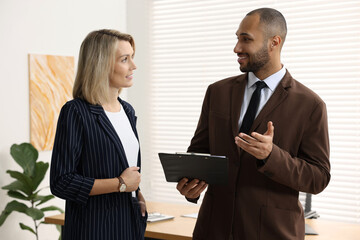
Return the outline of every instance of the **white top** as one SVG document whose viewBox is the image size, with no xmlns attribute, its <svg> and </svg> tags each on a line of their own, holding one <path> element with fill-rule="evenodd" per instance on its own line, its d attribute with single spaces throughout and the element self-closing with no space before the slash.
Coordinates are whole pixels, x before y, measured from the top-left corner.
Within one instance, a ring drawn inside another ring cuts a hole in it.
<svg viewBox="0 0 360 240">
<path fill-rule="evenodd" d="M 137 163 L 139 151 L 139 143 L 132 128 L 129 120 L 123 108 L 122 109 L 121 107 L 120 112 L 109 112 L 105 111 L 106 114 L 112 124 L 118 135 L 120 139 L 125 152 L 129 167 L 136 166 L 137 166 Z M 132 192 L 132 196 L 135 197 L 135 192 Z"/>
<path fill-rule="evenodd" d="M 129 167 L 136 166 L 137 166 L 137 163 L 139 151 L 139 143 L 132 128 L 129 120 L 124 110 L 121 108 L 122 109 L 118 112 L 109 112 L 105 111 L 106 114 L 112 124 L 118 135 L 120 139 L 125 152 Z"/>
<path fill-rule="evenodd" d="M 273 93 L 279 83 L 286 73 L 286 69 L 283 65 L 282 69 L 263 80 L 267 85 L 267 87 L 263 88 L 261 91 L 259 106 L 255 117 L 256 118 L 262 109 Z M 256 77 L 254 73 L 250 72 L 249 71 L 248 78 L 248 82 L 246 87 L 245 88 L 243 103 L 241 107 L 240 117 L 239 122 L 239 130 L 241 125 L 247 109 L 251 99 L 252 95 L 256 88 L 256 82 L 261 80 Z"/>
</svg>

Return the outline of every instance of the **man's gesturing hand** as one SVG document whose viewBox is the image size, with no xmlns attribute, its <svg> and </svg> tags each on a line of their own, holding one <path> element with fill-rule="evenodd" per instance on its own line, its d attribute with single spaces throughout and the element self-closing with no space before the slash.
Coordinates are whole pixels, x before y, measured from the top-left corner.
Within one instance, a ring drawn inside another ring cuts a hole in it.
<svg viewBox="0 0 360 240">
<path fill-rule="evenodd" d="M 263 135 L 256 132 L 252 132 L 250 136 L 246 134 L 242 133 L 235 137 L 235 141 L 236 145 L 255 157 L 260 160 L 265 159 L 269 156 L 272 150 L 273 146 L 274 127 L 272 122 L 270 120 L 267 125 L 267 130 Z"/>
</svg>

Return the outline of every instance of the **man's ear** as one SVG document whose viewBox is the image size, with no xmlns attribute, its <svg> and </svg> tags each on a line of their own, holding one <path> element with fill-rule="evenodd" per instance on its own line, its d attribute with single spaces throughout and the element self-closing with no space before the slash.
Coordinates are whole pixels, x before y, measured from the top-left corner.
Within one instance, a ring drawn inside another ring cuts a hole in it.
<svg viewBox="0 0 360 240">
<path fill-rule="evenodd" d="M 281 47 L 282 40 L 280 36 L 276 35 L 273 37 L 272 37 L 270 45 L 271 50 L 274 50 Z"/>
</svg>

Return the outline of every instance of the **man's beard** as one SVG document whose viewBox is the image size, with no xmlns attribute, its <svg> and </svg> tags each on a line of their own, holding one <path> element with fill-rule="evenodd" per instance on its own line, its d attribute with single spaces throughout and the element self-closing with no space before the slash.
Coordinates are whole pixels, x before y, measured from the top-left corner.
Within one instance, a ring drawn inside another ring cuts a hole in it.
<svg viewBox="0 0 360 240">
<path fill-rule="evenodd" d="M 269 56 L 266 43 L 265 42 L 263 46 L 261 49 L 251 56 L 247 55 L 249 56 L 249 59 L 248 64 L 247 64 L 243 66 L 240 65 L 240 70 L 243 72 L 253 72 L 253 73 L 257 72 L 263 68 L 269 61 Z"/>
</svg>

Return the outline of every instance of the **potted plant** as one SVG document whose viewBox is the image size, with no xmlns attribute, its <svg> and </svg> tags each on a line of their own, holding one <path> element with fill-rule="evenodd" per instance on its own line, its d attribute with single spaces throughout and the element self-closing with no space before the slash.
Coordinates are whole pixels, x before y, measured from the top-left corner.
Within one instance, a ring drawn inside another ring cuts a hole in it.
<svg viewBox="0 0 360 240">
<path fill-rule="evenodd" d="M 21 229 L 30 231 L 35 235 L 37 240 L 39 239 L 38 228 L 43 223 L 44 212 L 57 210 L 55 211 L 63 212 L 63 210 L 55 206 L 40 207 L 47 202 L 55 197 L 52 195 L 40 195 L 39 192 L 43 189 L 38 189 L 39 186 L 48 170 L 49 164 L 41 161 L 37 162 L 38 156 L 38 151 L 29 143 L 23 143 L 19 145 L 13 144 L 10 149 L 10 153 L 14 160 L 20 165 L 24 172 L 9 170 L 6 171 L 15 181 L 1 188 L 7 191 L 8 196 L 17 199 L 10 201 L 0 215 L 0 227 L 10 214 L 15 211 L 25 214 L 30 217 L 31 217 L 34 223 L 34 227 L 28 226 L 20 222 L 19 224 Z M 26 201 L 24 203 L 17 200 Z"/>
</svg>

